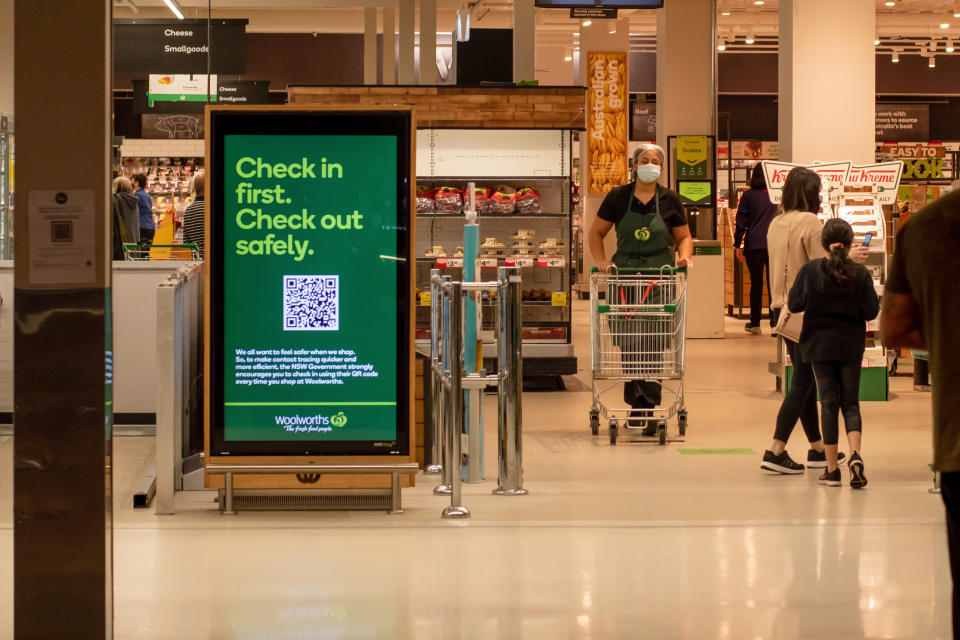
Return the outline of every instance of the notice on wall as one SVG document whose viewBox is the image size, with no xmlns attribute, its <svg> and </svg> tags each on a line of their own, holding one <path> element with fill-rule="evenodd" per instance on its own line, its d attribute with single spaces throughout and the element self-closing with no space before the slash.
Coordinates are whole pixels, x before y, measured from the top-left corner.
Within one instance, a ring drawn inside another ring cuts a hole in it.
<svg viewBox="0 0 960 640">
<path fill-rule="evenodd" d="M 396 135 L 353 135 L 346 125 L 342 134 L 225 133 L 222 138 L 222 153 L 216 153 L 214 221 L 223 231 L 214 263 L 215 332 L 222 326 L 220 341 L 217 411 L 223 420 L 222 440 L 212 454 L 235 453 L 237 443 L 286 443 L 296 445 L 286 453 L 389 453 L 405 450 L 409 442 L 400 443 L 408 426 L 403 388 L 408 388 L 409 344 L 409 210 L 409 199 L 400 197 L 409 172 L 409 135 L 401 142 Z M 323 447 L 352 442 L 353 449 Z"/>
<path fill-rule="evenodd" d="M 603 194 L 627 181 L 627 54 L 623 52 L 606 53 L 588 52 L 587 57 L 589 77 L 588 100 L 588 166 L 589 194 Z"/>
<path fill-rule="evenodd" d="M 93 190 L 33 190 L 28 193 L 29 235 L 29 280 L 32 285 L 88 285 L 97 283 L 96 260 L 96 220 L 95 195 Z"/>
<path fill-rule="evenodd" d="M 876 108 L 876 140 L 886 142 L 915 141 L 923 141 L 929 139 L 929 105 L 921 104 L 898 104 L 892 105 L 878 104 Z"/>
</svg>

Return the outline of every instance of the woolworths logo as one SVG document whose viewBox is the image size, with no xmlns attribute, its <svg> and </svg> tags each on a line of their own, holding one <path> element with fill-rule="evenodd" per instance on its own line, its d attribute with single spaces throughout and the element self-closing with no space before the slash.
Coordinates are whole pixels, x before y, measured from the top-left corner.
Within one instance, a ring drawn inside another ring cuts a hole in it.
<svg viewBox="0 0 960 640">
<path fill-rule="evenodd" d="M 274 415 L 276 425 L 283 427 L 286 432 L 329 432 L 336 428 L 341 428 L 345 427 L 348 421 L 347 415 L 342 411 L 332 416 L 318 414 L 305 416 L 301 415 Z"/>
<path fill-rule="evenodd" d="M 331 417 L 330 420 L 331 423 L 334 427 L 339 428 L 346 426 L 348 419 L 344 412 L 341 411 L 337 414 Z"/>
</svg>

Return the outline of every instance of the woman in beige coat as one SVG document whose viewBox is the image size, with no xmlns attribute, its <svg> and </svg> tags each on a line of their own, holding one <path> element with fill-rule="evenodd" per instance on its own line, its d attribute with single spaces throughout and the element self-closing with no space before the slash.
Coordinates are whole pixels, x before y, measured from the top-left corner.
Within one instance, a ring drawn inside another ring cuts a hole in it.
<svg viewBox="0 0 960 640">
<path fill-rule="evenodd" d="M 820 177 L 808 168 L 796 167 L 789 173 L 783 189 L 781 210 L 771 223 L 766 236 L 770 262 L 771 306 L 777 316 L 785 304 L 799 270 L 808 262 L 826 256 L 821 243 L 822 225 L 816 214 L 820 209 Z M 763 456 L 761 469 L 783 474 L 802 474 L 806 466 L 794 461 L 786 451 L 786 444 L 799 418 L 810 445 L 807 457 L 807 467 L 826 467 L 826 459 L 820 429 L 816 393 L 816 383 L 811 364 L 802 360 L 797 344 L 787 340 L 786 345 L 794 369 L 791 386 L 783 401 L 777 419 L 773 443 Z M 838 461 L 845 460 L 841 452 Z"/>
</svg>

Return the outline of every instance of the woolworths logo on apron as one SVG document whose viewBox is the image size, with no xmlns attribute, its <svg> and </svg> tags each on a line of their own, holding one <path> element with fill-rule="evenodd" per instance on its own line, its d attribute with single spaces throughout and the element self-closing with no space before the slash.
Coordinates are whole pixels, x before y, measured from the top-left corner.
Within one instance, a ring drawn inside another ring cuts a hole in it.
<svg viewBox="0 0 960 640">
<path fill-rule="evenodd" d="M 646 227 L 642 227 L 634 231 L 634 238 L 642 242 L 646 242 L 650 240 L 651 234 L 650 230 Z"/>
</svg>

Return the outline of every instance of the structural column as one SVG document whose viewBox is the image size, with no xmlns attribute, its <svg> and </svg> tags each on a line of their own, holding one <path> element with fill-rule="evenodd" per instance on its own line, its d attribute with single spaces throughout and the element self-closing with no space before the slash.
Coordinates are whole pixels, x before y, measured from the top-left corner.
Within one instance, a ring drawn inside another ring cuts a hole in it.
<svg viewBox="0 0 960 640">
<path fill-rule="evenodd" d="M 535 17 L 534 0 L 513 0 L 513 78 L 514 82 L 535 80 L 535 46 L 536 42 L 535 29 Z"/>
<path fill-rule="evenodd" d="M 814 161 L 849 160 L 860 163 L 875 162 L 875 53 L 873 43 L 876 25 L 876 3 L 872 0 L 781 0 L 779 36 L 779 156 L 781 160 L 806 164 Z"/>
<path fill-rule="evenodd" d="M 666 149 L 668 135 L 713 135 L 716 131 L 716 28 L 717 0 L 671 0 L 663 4 L 665 8 L 657 10 L 657 142 Z"/>
<path fill-rule="evenodd" d="M 377 52 L 378 14 L 376 7 L 366 7 L 364 10 L 364 43 L 363 47 L 364 57 L 364 84 L 369 85 L 373 85 L 377 84 Z"/>
<path fill-rule="evenodd" d="M 111 412 L 112 356 L 110 288 L 111 248 L 109 182 L 110 154 L 110 0 L 15 0 L 15 111 L 17 118 L 17 180 L 14 351 L 14 633 L 16 638 L 112 638 L 112 479 Z"/>
<path fill-rule="evenodd" d="M 396 85 L 396 29 L 395 12 L 392 7 L 385 7 L 383 10 L 383 46 L 382 53 L 383 57 L 382 70 L 382 84 L 387 85 Z"/>
<path fill-rule="evenodd" d="M 13 64 L 14 29 L 13 25 L 14 11 L 14 0 L 0 0 L 0 114 L 13 115 L 14 101 L 13 83 L 14 81 Z"/>
<path fill-rule="evenodd" d="M 420 0 L 420 46 L 419 83 L 423 85 L 435 85 L 437 81 L 436 53 L 437 49 L 437 0 Z"/>
<path fill-rule="evenodd" d="M 416 15 L 415 0 L 399 0 L 399 44 L 398 67 L 398 84 L 405 85 L 410 85 L 414 84 L 415 19 Z"/>
</svg>

